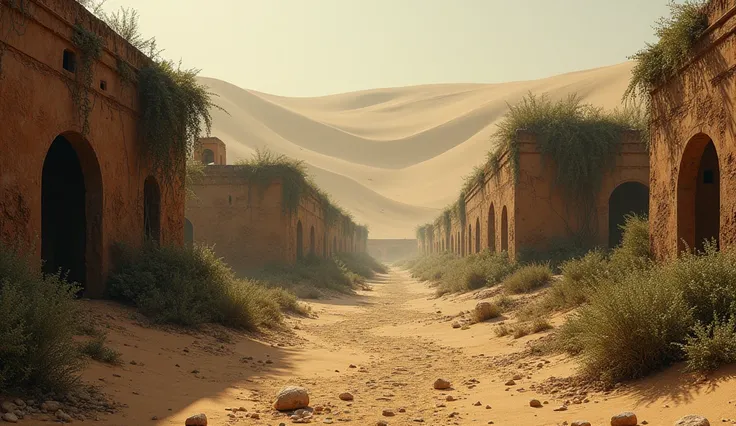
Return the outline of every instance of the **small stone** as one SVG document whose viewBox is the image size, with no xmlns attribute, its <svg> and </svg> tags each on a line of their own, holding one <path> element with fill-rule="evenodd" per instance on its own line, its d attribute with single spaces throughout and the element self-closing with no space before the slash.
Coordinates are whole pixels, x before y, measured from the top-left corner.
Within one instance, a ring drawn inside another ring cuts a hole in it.
<svg viewBox="0 0 736 426">
<path fill-rule="evenodd" d="M 348 392 L 344 392 L 339 395 L 339 399 L 345 401 L 352 401 L 354 400 L 354 396 L 350 393 Z"/>
<path fill-rule="evenodd" d="M 67 423 L 71 423 L 73 420 L 71 416 L 60 409 L 56 411 L 55 415 L 57 419 L 62 421 L 63 422 Z"/>
<path fill-rule="evenodd" d="M 479 401 L 478 401 L 472 405 L 476 406 L 480 406 L 483 404 Z"/>
<path fill-rule="evenodd" d="M 538 400 L 536 399 L 532 399 L 529 403 L 530 407 L 537 408 L 538 408 L 542 407 L 542 403 Z"/>
<path fill-rule="evenodd" d="M 385 420 L 379 420 L 376 425 L 379 426 L 388 426 L 389 423 Z"/>
<path fill-rule="evenodd" d="M 61 404 L 59 402 L 50 400 L 45 402 L 41 404 L 41 409 L 44 410 L 48 412 L 55 412 L 61 408 Z"/>
<path fill-rule="evenodd" d="M 638 422 L 636 415 L 632 412 L 626 412 L 616 415 L 611 418 L 611 426 L 636 426 Z"/>
<path fill-rule="evenodd" d="M 678 420 L 674 423 L 674 426 L 710 426 L 709 421 L 704 417 L 696 415 L 689 415 L 684 417 L 683 417 Z"/>
<path fill-rule="evenodd" d="M 563 405 L 561 406 L 560 406 L 554 409 L 553 411 L 566 411 L 568 410 L 567 406 Z"/>
<path fill-rule="evenodd" d="M 492 409 L 492 407 L 490 405 L 486 405 L 485 409 Z"/>
<path fill-rule="evenodd" d="M 505 386 L 512 386 L 516 385 L 516 382 L 514 380 L 510 380 L 505 383 Z"/>
<path fill-rule="evenodd" d="M 10 401 L 4 401 L 0 406 L 0 410 L 2 410 L 2 412 L 9 413 L 13 413 L 18 407 L 17 405 Z"/>
<path fill-rule="evenodd" d="M 452 328 L 454 329 L 458 329 L 462 327 L 462 325 L 458 322 L 457 321 L 452 323 Z"/>
<path fill-rule="evenodd" d="M 392 410 L 386 409 L 385 408 L 382 412 L 382 415 L 387 417 L 391 417 L 396 415 L 395 414 Z"/>
<path fill-rule="evenodd" d="M 201 413 L 190 417 L 186 419 L 185 424 L 185 426 L 207 426 L 208 422 L 206 415 L 203 413 Z"/>
<path fill-rule="evenodd" d="M 438 378 L 434 383 L 433 385 L 434 389 L 441 390 L 448 389 L 451 387 L 451 383 L 447 380 L 440 378 Z"/>
<path fill-rule="evenodd" d="M 456 400 L 455 396 L 449 395 L 446 397 L 446 401 L 451 402 Z"/>
<path fill-rule="evenodd" d="M 12 423 L 17 423 L 19 419 L 17 418 L 19 417 L 12 413 L 7 413 L 3 414 L 2 418 L 5 422 Z"/>
<path fill-rule="evenodd" d="M 569 425 L 572 426 L 591 426 L 591 424 L 590 422 L 578 420 L 579 421 L 574 421 Z"/>
<path fill-rule="evenodd" d="M 351 364 L 350 363 L 349 368 L 353 369 L 358 367 L 357 366 L 353 364 Z"/>
<path fill-rule="evenodd" d="M 14 400 L 15 405 L 19 407 L 20 408 L 25 408 L 27 404 L 26 403 L 26 402 L 19 398 Z"/>
</svg>

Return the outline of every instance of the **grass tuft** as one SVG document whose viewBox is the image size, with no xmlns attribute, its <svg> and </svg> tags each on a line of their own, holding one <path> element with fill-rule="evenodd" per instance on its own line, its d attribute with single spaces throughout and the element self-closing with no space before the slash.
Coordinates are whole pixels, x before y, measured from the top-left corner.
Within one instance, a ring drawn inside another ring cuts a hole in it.
<svg viewBox="0 0 736 426">
<path fill-rule="evenodd" d="M 548 265 L 532 264 L 521 267 L 503 281 L 503 286 L 506 291 L 513 294 L 529 293 L 542 287 L 551 281 L 553 273 Z"/>
</svg>

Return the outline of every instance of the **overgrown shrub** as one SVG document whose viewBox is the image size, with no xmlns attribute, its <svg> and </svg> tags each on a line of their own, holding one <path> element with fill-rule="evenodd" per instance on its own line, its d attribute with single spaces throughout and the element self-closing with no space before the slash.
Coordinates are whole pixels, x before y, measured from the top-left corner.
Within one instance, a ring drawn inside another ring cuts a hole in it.
<svg viewBox="0 0 736 426">
<path fill-rule="evenodd" d="M 73 340 L 76 329 L 77 309 L 73 299 L 79 288 L 58 275 L 45 275 L 40 272 L 41 267 L 20 253 L 24 251 L 0 244 L 0 310 L 2 317 L 0 326 L 0 388 L 9 391 L 65 391 L 76 383 L 82 364 L 80 354 Z"/>
<path fill-rule="evenodd" d="M 583 256 L 590 251 L 590 247 L 588 247 L 581 242 L 574 238 L 556 238 L 550 240 L 545 249 L 521 248 L 517 255 L 517 261 L 522 264 L 535 263 L 547 263 L 555 273 L 561 272 L 561 265 L 568 260 Z"/>
<path fill-rule="evenodd" d="M 552 271 L 548 265 L 533 264 L 521 267 L 509 276 L 502 282 L 505 290 L 513 294 L 527 293 L 540 288 L 548 283 L 552 280 Z"/>
<path fill-rule="evenodd" d="M 686 1 L 681 4 L 670 2 L 670 17 L 660 19 L 655 26 L 655 34 L 659 39 L 657 43 L 649 44 L 630 58 L 636 61 L 628 87 L 624 95 L 624 100 L 640 96 L 648 99 L 650 91 L 674 76 L 679 70 L 692 57 L 692 49 L 709 25 L 708 18 L 705 12 L 706 0 Z"/>
<path fill-rule="evenodd" d="M 117 264 L 109 279 L 108 290 L 110 297 L 133 304 L 143 313 L 156 322 L 191 326 L 210 322 L 219 323 L 236 328 L 255 329 L 261 326 L 275 326 L 281 323 L 281 308 L 293 308 L 293 300 L 279 291 L 267 288 L 255 282 L 236 279 L 233 272 L 210 248 L 196 245 L 189 247 L 158 246 L 154 244 L 147 244 L 138 250 L 119 245 Z"/>
<path fill-rule="evenodd" d="M 516 270 L 517 265 L 509 259 L 505 252 L 493 253 L 485 249 L 483 252 L 467 256 L 446 264 L 444 272 L 439 280 L 437 291 L 438 295 L 473 290 L 487 286 L 492 286 L 500 283 L 510 274 Z"/>
<path fill-rule="evenodd" d="M 688 369 L 692 371 L 711 371 L 722 365 L 736 362 L 736 317 L 732 316 L 725 322 L 716 317 L 710 325 L 699 322 L 693 327 L 692 333 L 681 346 L 685 354 Z"/>
<path fill-rule="evenodd" d="M 106 345 L 106 337 L 104 334 L 100 334 L 91 339 L 84 342 L 80 345 L 80 349 L 81 353 L 97 361 L 114 365 L 118 365 L 122 363 L 121 358 L 121 353 L 113 349 Z"/>
<path fill-rule="evenodd" d="M 347 269 L 365 278 L 373 278 L 377 273 L 384 274 L 388 272 L 387 267 L 376 260 L 367 253 L 361 252 L 354 253 L 341 253 L 334 256 L 344 264 Z"/>
</svg>

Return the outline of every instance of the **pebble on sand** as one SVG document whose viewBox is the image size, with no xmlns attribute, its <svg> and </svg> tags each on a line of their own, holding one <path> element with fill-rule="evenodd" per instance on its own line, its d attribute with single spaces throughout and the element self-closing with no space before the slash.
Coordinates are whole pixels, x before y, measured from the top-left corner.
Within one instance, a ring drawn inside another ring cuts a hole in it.
<svg viewBox="0 0 736 426">
<path fill-rule="evenodd" d="M 277 395 L 276 400 L 274 403 L 274 409 L 280 411 L 287 411 L 305 408 L 309 405 L 309 396 L 308 392 L 305 388 L 294 386 L 288 386 L 281 389 Z"/>
<path fill-rule="evenodd" d="M 451 387 L 451 383 L 447 380 L 445 379 L 439 378 L 433 383 L 434 389 L 441 390 L 448 389 Z"/>
</svg>

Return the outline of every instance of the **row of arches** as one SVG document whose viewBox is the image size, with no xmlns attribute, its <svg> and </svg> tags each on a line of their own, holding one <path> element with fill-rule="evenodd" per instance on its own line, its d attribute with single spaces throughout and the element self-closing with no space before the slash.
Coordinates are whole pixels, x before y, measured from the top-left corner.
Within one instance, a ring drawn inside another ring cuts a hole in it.
<svg viewBox="0 0 736 426">
<path fill-rule="evenodd" d="M 44 273 L 65 272 L 69 280 L 79 283 L 84 291 L 91 282 L 101 287 L 102 261 L 103 250 L 102 245 L 103 187 L 100 167 L 93 149 L 81 135 L 70 131 L 56 137 L 52 142 L 44 159 L 41 176 L 41 255 Z M 154 176 L 148 176 L 143 183 L 143 238 L 158 243 L 161 239 L 161 220 L 162 206 L 160 186 Z"/>
<path fill-rule="evenodd" d="M 335 253 L 350 252 L 354 252 L 358 250 L 355 242 L 352 239 L 340 238 L 333 234 L 331 245 L 329 243 L 328 234 L 325 232 L 322 237 L 322 251 L 321 256 L 325 258 Z M 312 224 L 309 231 L 308 250 L 305 255 L 304 232 L 302 221 L 298 219 L 296 229 L 296 258 L 299 260 L 304 259 L 306 255 L 317 256 L 316 243 L 316 237 L 315 228 Z"/>
</svg>

